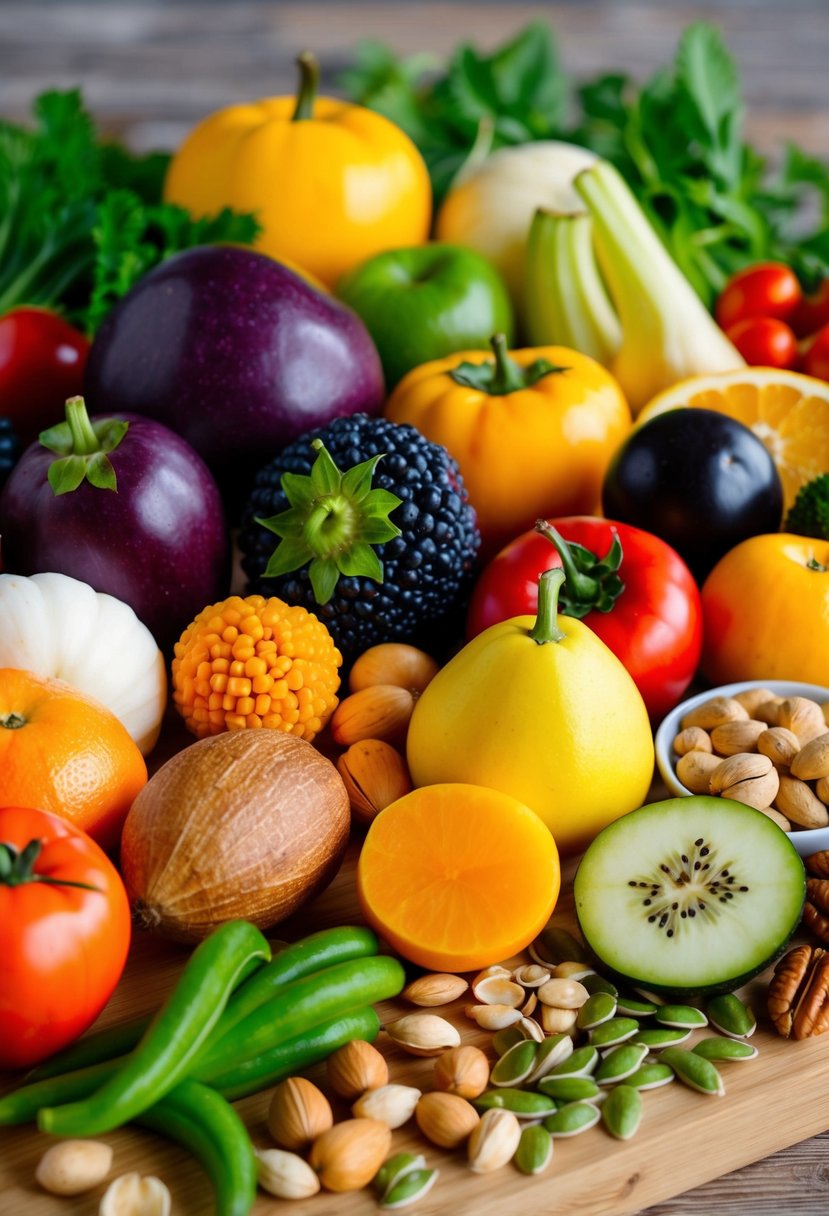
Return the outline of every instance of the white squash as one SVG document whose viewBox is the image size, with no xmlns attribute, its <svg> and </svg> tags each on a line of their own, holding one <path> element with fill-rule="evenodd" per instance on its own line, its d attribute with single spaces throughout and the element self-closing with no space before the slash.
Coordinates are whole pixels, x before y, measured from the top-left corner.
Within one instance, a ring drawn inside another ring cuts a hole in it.
<svg viewBox="0 0 829 1216">
<path fill-rule="evenodd" d="M 0 574 L 0 668 L 11 667 L 62 680 L 101 702 L 118 717 L 146 756 L 157 740 L 167 700 L 167 683 L 164 659 L 151 633 L 128 605 L 108 594 L 98 593 L 85 583 L 59 573 L 40 573 L 29 577 L 13 574 Z"/>
</svg>

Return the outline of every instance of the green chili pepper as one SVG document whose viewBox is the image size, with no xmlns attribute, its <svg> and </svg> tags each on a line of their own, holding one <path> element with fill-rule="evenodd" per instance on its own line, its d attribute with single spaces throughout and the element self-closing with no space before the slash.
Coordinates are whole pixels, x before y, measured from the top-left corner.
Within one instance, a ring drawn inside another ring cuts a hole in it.
<svg viewBox="0 0 829 1216">
<path fill-rule="evenodd" d="M 229 1000 L 216 1029 L 221 1034 L 293 980 L 343 961 L 376 954 L 379 946 L 376 936 L 370 929 L 357 926 L 343 926 L 314 933 L 284 948 L 270 961 L 239 985 Z M 86 1035 L 30 1072 L 27 1079 L 32 1082 L 66 1073 L 117 1057 L 131 1050 L 140 1040 L 152 1020 L 150 1015 Z"/>
<path fill-rule="evenodd" d="M 138 1122 L 169 1137 L 190 1150 L 200 1162 L 211 1179 L 214 1188 L 216 1216 L 247 1216 L 253 1206 L 257 1184 L 257 1166 L 252 1146 L 244 1124 L 232 1106 L 212 1089 L 190 1079 L 181 1082 L 162 1099 L 139 1117 Z"/>
<path fill-rule="evenodd" d="M 34 1121 L 41 1108 L 72 1102 L 87 1097 L 111 1077 L 124 1060 L 118 1059 L 103 1062 L 53 1078 L 47 1078 L 30 1083 L 0 1097 L 0 1125 L 16 1125 Z"/>
<path fill-rule="evenodd" d="M 230 995 L 253 958 L 270 958 L 270 949 L 263 935 L 248 921 L 233 921 L 220 926 L 194 950 L 175 988 L 136 1047 L 101 1088 L 88 1097 L 63 1106 L 42 1108 L 38 1114 L 38 1125 L 43 1131 L 66 1136 L 93 1136 L 115 1129 L 160 1100 L 186 1075 L 193 1060 L 210 1035 Z"/>
</svg>

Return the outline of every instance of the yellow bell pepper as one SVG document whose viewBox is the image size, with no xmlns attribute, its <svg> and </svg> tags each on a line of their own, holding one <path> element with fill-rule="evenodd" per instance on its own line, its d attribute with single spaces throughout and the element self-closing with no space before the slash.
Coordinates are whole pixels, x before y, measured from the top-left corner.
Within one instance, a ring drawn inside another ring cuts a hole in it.
<svg viewBox="0 0 829 1216">
<path fill-rule="evenodd" d="M 366 108 L 335 99 L 316 96 L 318 69 L 314 57 L 306 53 L 300 57 L 301 83 L 298 97 L 278 97 L 226 108 L 200 122 L 172 159 L 165 184 L 164 199 L 183 206 L 197 216 L 212 214 L 226 207 L 255 212 L 263 228 L 256 247 L 273 257 L 292 260 L 331 287 L 341 275 L 371 255 L 395 246 L 420 244 L 427 239 L 431 215 L 431 189 L 426 165 L 410 138 L 387 118 Z"/>
<path fill-rule="evenodd" d="M 475 508 L 486 550 L 492 551 L 534 524 L 536 518 L 594 512 L 598 506 L 605 469 L 632 425 L 631 413 L 617 382 L 598 362 L 571 349 L 555 346 L 517 350 L 508 355 L 503 337 L 497 334 L 492 341 L 495 357 L 484 351 L 466 351 L 424 364 L 404 377 L 387 401 L 386 416 L 395 422 L 412 424 L 429 439 L 445 446 L 458 463 L 472 504 Z"/>
<path fill-rule="evenodd" d="M 407 735 L 407 758 L 415 786 L 459 782 L 490 787 L 512 795 L 531 808 L 548 826 L 561 853 L 580 851 L 604 826 L 644 802 L 653 773 L 653 744 L 647 711 L 631 676 L 609 648 L 579 619 L 556 615 L 557 597 L 565 574 L 558 568 L 543 572 L 539 581 L 538 617 L 521 616 L 496 624 L 474 638 L 435 676 L 417 700 Z"/>
</svg>

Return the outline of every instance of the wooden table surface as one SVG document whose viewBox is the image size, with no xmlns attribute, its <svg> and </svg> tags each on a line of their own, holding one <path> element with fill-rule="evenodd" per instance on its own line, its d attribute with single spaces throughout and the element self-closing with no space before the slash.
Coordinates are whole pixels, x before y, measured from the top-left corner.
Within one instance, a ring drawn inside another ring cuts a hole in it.
<svg viewBox="0 0 829 1216">
<path fill-rule="evenodd" d="M 360 36 L 382 39 L 403 53 L 426 50 L 444 54 L 463 38 L 491 48 L 532 18 L 547 17 L 553 24 L 568 73 L 578 78 L 612 67 L 642 77 L 668 62 L 684 24 L 703 17 L 720 25 L 739 64 L 748 108 L 747 135 L 769 155 L 789 138 L 815 154 L 829 154 L 829 0 L 733 0 L 718 4 L 680 0 L 606 0 L 548 4 L 440 3 L 338 3 L 333 0 L 236 0 L 232 3 L 177 0 L 0 0 L 0 115 L 23 119 L 34 96 L 45 87 L 81 86 L 103 129 L 121 134 L 134 148 L 172 147 L 197 119 L 221 105 L 291 89 L 294 56 L 307 45 L 319 54 L 329 86 L 349 60 L 349 49 Z M 829 1131 L 647 1210 L 647 1216 L 782 1216 L 825 1216 L 829 1206 Z M 7 1188 L 0 1137 L 0 1211 L 6 1216 L 2 1195 Z M 829 1039 L 826 1035 L 826 1125 L 829 1129 Z M 313 1202 L 294 1204 L 291 1210 L 313 1216 Z M 27 1216 L 24 1203 L 7 1216 Z M 63 1210 L 60 1199 L 54 1200 L 55 1216 Z"/>
</svg>

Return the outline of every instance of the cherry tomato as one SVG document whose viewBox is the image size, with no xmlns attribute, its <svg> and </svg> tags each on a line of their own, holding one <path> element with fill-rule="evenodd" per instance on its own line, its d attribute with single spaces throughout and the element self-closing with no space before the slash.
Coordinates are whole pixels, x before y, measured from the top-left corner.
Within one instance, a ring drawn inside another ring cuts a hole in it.
<svg viewBox="0 0 829 1216">
<path fill-rule="evenodd" d="M 560 610 L 580 617 L 620 659 L 634 679 L 653 720 L 658 720 L 682 697 L 696 670 L 702 648 L 701 595 L 688 567 L 676 551 L 658 537 L 634 526 L 590 516 L 569 516 L 549 521 L 572 550 L 578 568 L 599 584 L 594 595 L 588 583 L 573 591 L 570 572 L 559 600 Z M 497 621 L 537 612 L 538 577 L 541 571 L 563 565 L 555 544 L 533 529 L 513 540 L 486 565 L 472 594 L 467 621 L 469 639 Z M 615 540 L 621 548 L 619 565 L 607 560 Z M 570 595 L 582 595 L 583 602 L 576 607 Z"/>
<path fill-rule="evenodd" d="M 715 317 L 721 328 L 726 331 L 739 322 L 748 318 L 771 317 L 781 320 L 788 320 L 803 297 L 798 279 L 789 266 L 783 263 L 768 262 L 755 265 L 739 272 L 731 278 L 716 302 Z"/>
<path fill-rule="evenodd" d="M 23 1068 L 39 1062 L 78 1037 L 101 1012 L 121 976 L 130 942 L 130 911 L 124 886 L 112 862 L 88 835 L 56 815 L 39 810 L 5 806 L 0 812 L 0 1068 Z"/>
<path fill-rule="evenodd" d="M 745 319 L 727 329 L 725 333 L 749 366 L 792 368 L 796 365 L 798 357 L 797 339 L 790 326 L 783 321 L 769 316 L 759 316 Z"/>
<path fill-rule="evenodd" d="M 10 418 L 22 440 L 27 443 L 36 438 L 40 431 L 63 420 L 65 399 L 82 393 L 84 369 L 90 344 L 86 337 L 54 313 L 42 308 L 20 307 L 0 317 L 0 415 Z"/>
<path fill-rule="evenodd" d="M 792 327 L 799 338 L 808 337 L 824 326 L 829 324 L 829 278 L 823 280 L 816 292 L 808 296 L 804 296 L 790 319 Z"/>
<path fill-rule="evenodd" d="M 809 339 L 802 350 L 801 369 L 806 374 L 829 381 L 829 324 L 826 324 Z"/>
</svg>

